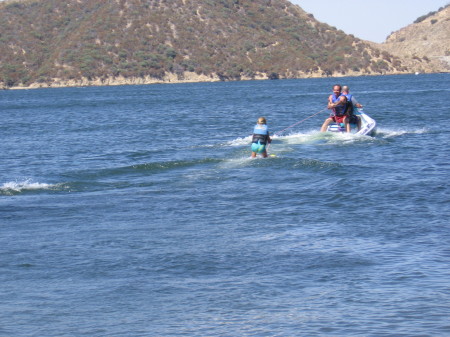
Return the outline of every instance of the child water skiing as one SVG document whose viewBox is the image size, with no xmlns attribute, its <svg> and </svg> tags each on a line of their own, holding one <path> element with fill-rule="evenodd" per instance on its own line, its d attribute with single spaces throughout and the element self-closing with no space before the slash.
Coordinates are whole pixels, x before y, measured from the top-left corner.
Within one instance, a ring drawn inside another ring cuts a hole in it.
<svg viewBox="0 0 450 337">
<path fill-rule="evenodd" d="M 271 141 L 267 125 L 267 121 L 263 116 L 257 119 L 257 123 L 254 128 L 251 148 L 252 152 L 251 157 L 254 158 L 259 154 L 260 154 L 265 158 L 268 156 L 266 147 Z"/>
</svg>

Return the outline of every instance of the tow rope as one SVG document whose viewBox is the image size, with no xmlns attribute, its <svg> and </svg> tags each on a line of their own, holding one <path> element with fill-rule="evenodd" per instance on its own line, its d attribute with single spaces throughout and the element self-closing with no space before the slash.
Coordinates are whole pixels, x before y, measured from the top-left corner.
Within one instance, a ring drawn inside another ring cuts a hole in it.
<svg viewBox="0 0 450 337">
<path fill-rule="evenodd" d="M 279 135 L 285 131 L 295 126 L 300 124 L 309 119 L 329 109 L 326 107 L 318 112 L 313 114 L 294 124 L 282 130 L 275 133 L 274 132 L 274 136 L 277 135 Z"/>
</svg>

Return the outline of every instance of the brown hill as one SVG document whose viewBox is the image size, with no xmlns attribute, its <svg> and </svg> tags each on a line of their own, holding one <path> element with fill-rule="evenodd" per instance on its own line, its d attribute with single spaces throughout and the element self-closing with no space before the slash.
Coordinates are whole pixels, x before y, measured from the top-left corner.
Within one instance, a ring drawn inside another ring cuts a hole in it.
<svg viewBox="0 0 450 337">
<path fill-rule="evenodd" d="M 408 68 L 417 72 L 446 72 L 450 71 L 450 4 L 436 12 L 432 12 L 417 19 L 414 23 L 391 34 L 383 44 L 372 44 L 377 47 L 401 58 Z"/>
<path fill-rule="evenodd" d="M 363 41 L 325 24 L 319 22 L 299 7 L 285 0 L 80 0 L 67 2 L 58 0 L 11 0 L 0 3 L 0 83 L 5 87 L 26 87 L 168 82 L 255 79 L 265 79 L 406 73 L 410 71 L 399 58 L 378 49 Z"/>
</svg>

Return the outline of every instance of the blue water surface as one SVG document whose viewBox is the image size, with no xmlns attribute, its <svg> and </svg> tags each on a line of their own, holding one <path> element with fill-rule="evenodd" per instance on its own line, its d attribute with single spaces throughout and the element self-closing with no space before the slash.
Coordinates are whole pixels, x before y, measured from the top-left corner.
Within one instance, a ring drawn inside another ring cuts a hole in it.
<svg viewBox="0 0 450 337">
<path fill-rule="evenodd" d="M 450 253 L 449 130 L 446 126 L 449 114 L 450 74 L 416 75 L 156 85 L 0 91 L 0 157 L 0 336 L 446 336 L 450 335 Z M 347 84 L 364 109 L 379 124 L 375 137 L 317 132 L 328 113 L 325 103 L 334 83 Z M 250 134 L 259 116 L 265 116 L 274 137 L 267 159 L 250 159 Z"/>
</svg>

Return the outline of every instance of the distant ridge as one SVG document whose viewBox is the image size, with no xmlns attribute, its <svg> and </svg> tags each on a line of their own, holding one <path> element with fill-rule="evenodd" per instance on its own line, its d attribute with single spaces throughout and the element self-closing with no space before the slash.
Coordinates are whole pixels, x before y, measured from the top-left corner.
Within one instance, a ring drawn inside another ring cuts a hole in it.
<svg viewBox="0 0 450 337">
<path fill-rule="evenodd" d="M 403 62 L 409 68 L 417 72 L 450 72 L 450 3 L 437 11 L 420 17 L 413 23 L 391 34 L 383 44 L 372 44 L 377 47 L 401 58 Z"/>
<path fill-rule="evenodd" d="M 369 42 L 358 39 L 326 24 L 320 23 L 311 15 L 286 0 L 81 0 L 65 2 L 58 0 L 12 0 L 0 3 L 0 85 L 6 88 L 17 87 L 31 87 L 165 83 L 200 81 L 295 78 L 309 77 L 390 74 L 407 73 L 415 70 L 400 58 L 380 49 Z"/>
</svg>

